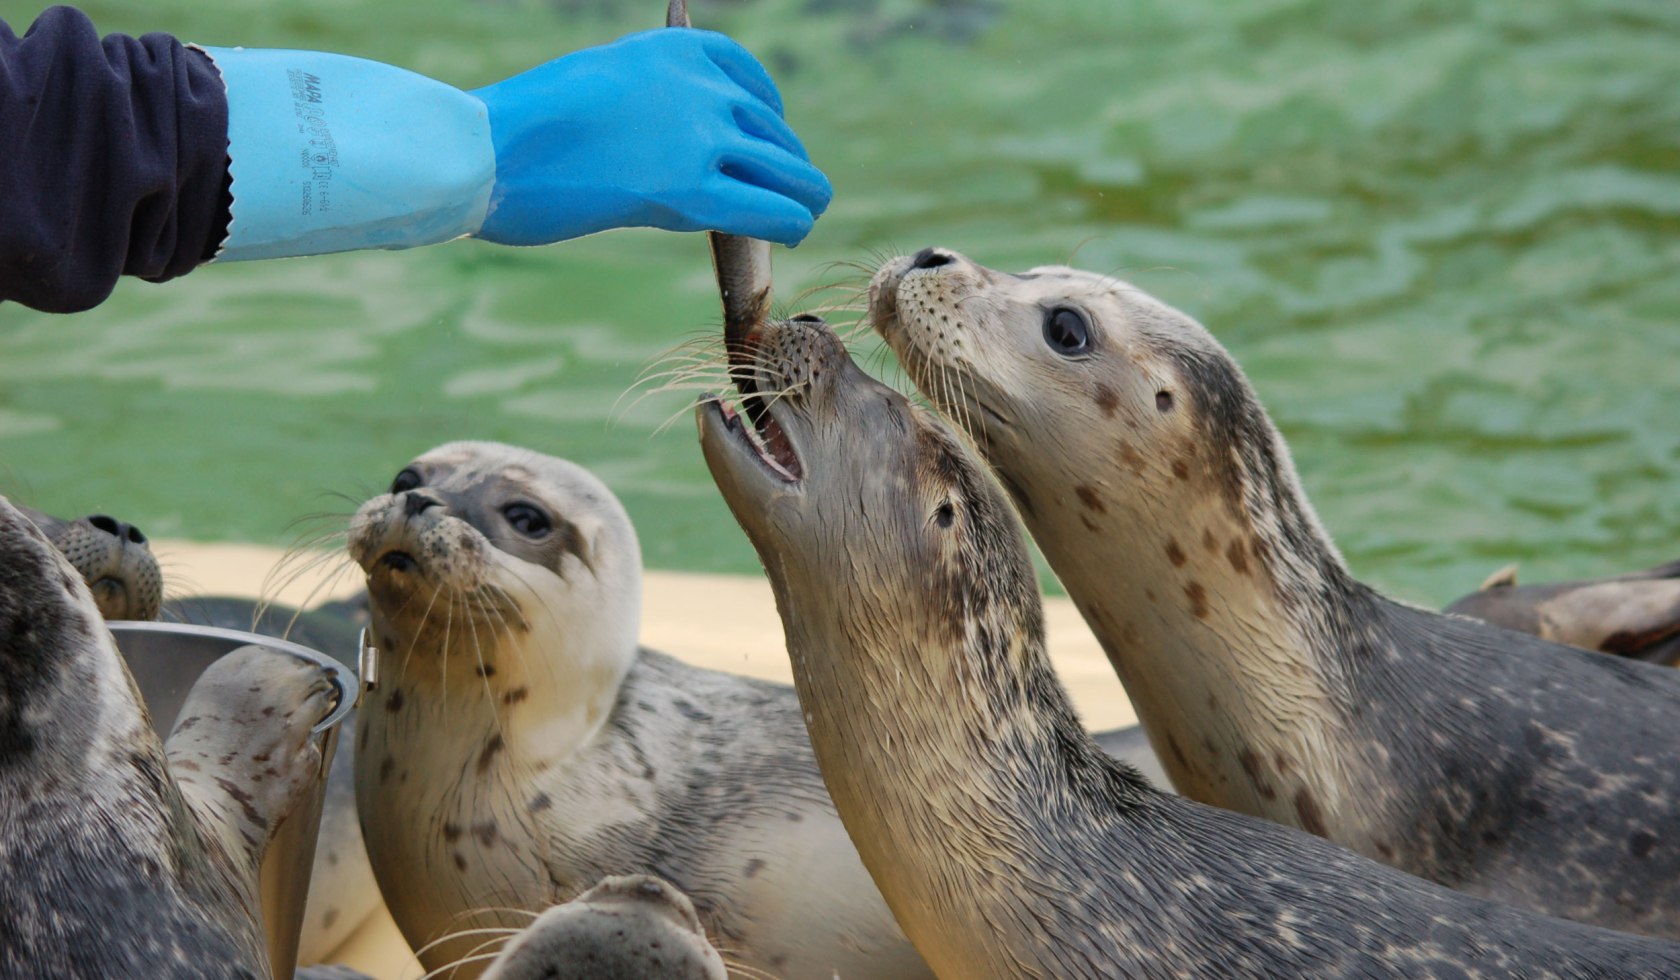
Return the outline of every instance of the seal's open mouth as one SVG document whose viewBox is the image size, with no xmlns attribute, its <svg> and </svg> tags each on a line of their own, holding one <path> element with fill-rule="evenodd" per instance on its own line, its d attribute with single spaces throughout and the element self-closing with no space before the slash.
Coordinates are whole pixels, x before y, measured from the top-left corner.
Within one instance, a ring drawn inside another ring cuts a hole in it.
<svg viewBox="0 0 1680 980">
<path fill-rule="evenodd" d="M 722 419 L 725 429 L 750 448 L 761 464 L 779 479 L 788 483 L 797 483 L 803 478 L 803 469 L 791 442 L 760 395 L 754 390 L 743 390 L 740 411 L 719 395 L 711 394 L 703 396 L 702 401 L 709 402 Z M 741 389 L 752 389 L 750 382 L 742 382 Z"/>
</svg>

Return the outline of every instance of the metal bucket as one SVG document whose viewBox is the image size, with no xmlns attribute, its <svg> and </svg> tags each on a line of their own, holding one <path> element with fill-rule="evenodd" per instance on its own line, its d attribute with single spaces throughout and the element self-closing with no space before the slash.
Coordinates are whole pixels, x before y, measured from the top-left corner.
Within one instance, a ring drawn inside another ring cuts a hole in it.
<svg viewBox="0 0 1680 980">
<path fill-rule="evenodd" d="M 326 778 L 336 747 L 339 723 L 355 706 L 358 689 L 356 678 L 341 662 L 297 644 L 267 636 L 221 628 L 166 623 L 113 621 L 108 624 L 143 698 L 160 738 L 166 739 L 192 686 L 210 663 L 239 647 L 254 645 L 330 668 L 330 679 L 338 691 L 336 706 L 314 729 L 322 756 L 321 770 L 312 789 L 277 826 L 260 870 L 260 909 L 274 978 L 288 980 L 293 976 L 324 796 Z"/>
</svg>

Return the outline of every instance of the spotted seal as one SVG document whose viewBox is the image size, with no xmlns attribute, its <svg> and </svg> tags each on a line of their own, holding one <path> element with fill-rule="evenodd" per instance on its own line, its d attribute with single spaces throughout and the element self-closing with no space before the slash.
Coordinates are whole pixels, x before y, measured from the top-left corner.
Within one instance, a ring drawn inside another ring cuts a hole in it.
<svg viewBox="0 0 1680 980">
<path fill-rule="evenodd" d="M 1490 576 L 1476 592 L 1458 599 L 1444 610 L 1575 646 L 1670 666 L 1680 662 L 1680 560 L 1643 570 L 1600 578 L 1518 585 L 1514 564 Z"/>
<path fill-rule="evenodd" d="M 667 882 L 649 875 L 608 877 L 572 901 L 546 910 L 500 951 L 484 974 L 485 980 L 546 980 L 558 977 L 589 977 L 598 980 L 727 980 L 725 962 L 706 937 L 690 900 Z"/>
<path fill-rule="evenodd" d="M 1560 916 L 1635 932 L 1680 936 L 1680 679 L 1673 671 L 1587 652 L 1388 600 L 1352 577 L 1302 492 L 1285 444 L 1235 362 L 1199 323 L 1123 282 L 1062 266 L 1018 276 L 986 269 L 951 251 L 931 249 L 884 264 L 870 286 L 870 319 L 923 391 L 966 429 L 1005 485 L 1047 558 L 1103 645 L 1177 789 L 1196 800 L 1298 826 L 1430 880 Z"/>
<path fill-rule="evenodd" d="M 500 443 L 452 443 L 426 453 L 401 470 L 389 490 L 361 506 L 349 531 L 350 554 L 367 573 L 374 636 L 382 654 L 381 686 L 359 710 L 356 755 L 357 803 L 369 856 L 394 920 L 430 970 L 454 961 L 475 944 L 433 941 L 465 926 L 522 926 L 516 909 L 539 910 L 574 897 L 608 874 L 647 873 L 666 879 L 690 897 L 708 934 L 746 967 L 789 977 L 928 975 L 870 881 L 828 800 L 790 687 L 688 666 L 663 654 L 637 648 L 642 570 L 634 529 L 619 503 L 600 481 L 575 464 Z"/>
<path fill-rule="evenodd" d="M 899 921 L 938 975 L 947 977 L 1336 976 L 1657 976 L 1680 970 L 1680 945 L 1545 917 L 1431 884 L 1301 831 L 1158 792 L 1128 767 L 1104 755 L 1083 731 L 1043 649 L 1042 603 L 1020 525 L 996 483 L 959 440 L 930 414 L 860 372 L 821 321 L 794 320 L 763 332 L 747 396 L 775 393 L 750 414 L 711 400 L 698 408 L 702 449 L 715 481 L 761 557 L 775 591 L 802 706 L 824 777 L 859 852 Z"/>
<path fill-rule="evenodd" d="M 146 536 L 133 525 L 102 514 L 89 515 L 73 520 L 65 520 L 32 508 L 18 506 L 18 510 L 35 524 L 87 582 L 101 615 L 108 620 L 152 620 L 158 617 L 163 594 L 163 579 L 158 561 L 152 553 Z"/>
<path fill-rule="evenodd" d="M 10 976 L 260 977 L 270 973 L 257 916 L 257 869 L 274 826 L 295 806 L 320 768 L 320 754 L 310 728 L 330 711 L 332 687 L 318 668 L 251 647 L 229 653 L 206 670 L 187 697 L 165 754 L 87 586 L 30 520 L 0 497 L 0 889 L 8 898 L 0 931 L 0 973 Z"/>
</svg>

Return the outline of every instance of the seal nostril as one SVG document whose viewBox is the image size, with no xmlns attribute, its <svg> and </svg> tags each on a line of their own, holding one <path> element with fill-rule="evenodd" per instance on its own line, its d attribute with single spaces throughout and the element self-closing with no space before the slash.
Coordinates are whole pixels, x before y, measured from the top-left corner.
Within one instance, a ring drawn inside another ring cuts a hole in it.
<svg viewBox="0 0 1680 980">
<path fill-rule="evenodd" d="M 801 313 L 791 318 L 793 322 L 805 324 L 823 325 L 826 323 L 821 316 L 811 313 Z"/>
<path fill-rule="evenodd" d="M 124 535 L 129 542 L 138 545 L 144 545 L 147 541 L 146 537 L 139 529 L 132 525 L 127 525 L 126 530 Z"/>
<path fill-rule="evenodd" d="M 90 525 L 115 537 L 122 538 L 119 522 L 109 516 L 98 514 L 89 516 L 87 520 Z"/>
<path fill-rule="evenodd" d="M 922 250 L 915 255 L 912 260 L 912 268 L 923 269 L 937 268 L 952 263 L 955 257 L 950 254 L 930 247 Z"/>
<path fill-rule="evenodd" d="M 411 491 L 404 494 L 404 501 L 405 515 L 411 517 L 419 515 L 429 508 L 441 505 L 440 501 Z"/>
</svg>

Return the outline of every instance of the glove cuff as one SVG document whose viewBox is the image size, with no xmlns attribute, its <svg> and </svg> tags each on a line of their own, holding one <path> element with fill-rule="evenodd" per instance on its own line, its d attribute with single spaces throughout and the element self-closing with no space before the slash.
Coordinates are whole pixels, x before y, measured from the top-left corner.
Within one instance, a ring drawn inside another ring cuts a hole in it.
<svg viewBox="0 0 1680 980">
<path fill-rule="evenodd" d="M 228 235 L 216 258 L 225 261 L 304 255 L 368 248 L 396 249 L 435 243 L 475 233 L 484 223 L 496 171 L 487 107 L 477 98 L 443 83 L 390 65 L 346 56 L 306 51 L 203 47 L 220 72 L 228 93 L 228 149 L 232 202 Z"/>
</svg>

